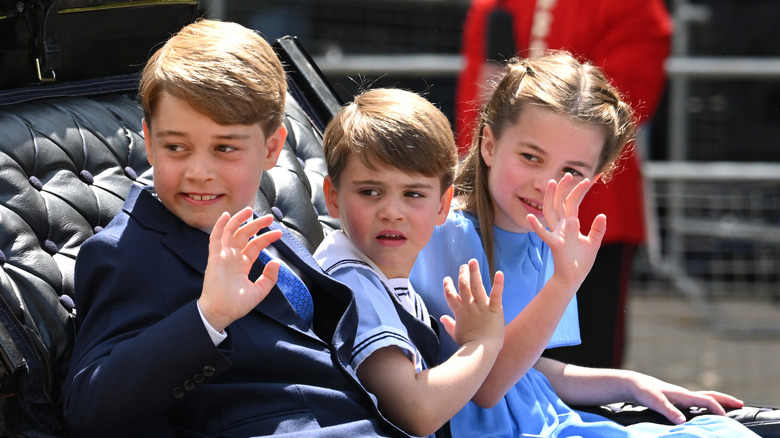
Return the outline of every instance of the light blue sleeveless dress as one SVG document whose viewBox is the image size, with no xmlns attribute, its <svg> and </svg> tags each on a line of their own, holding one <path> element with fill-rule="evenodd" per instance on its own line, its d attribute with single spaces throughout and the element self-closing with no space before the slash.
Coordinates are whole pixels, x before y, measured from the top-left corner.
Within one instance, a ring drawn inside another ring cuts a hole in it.
<svg viewBox="0 0 780 438">
<path fill-rule="evenodd" d="M 698 417 L 682 425 L 677 426 L 643 423 L 625 427 L 597 415 L 572 410 L 559 398 L 544 375 L 532 368 L 509 391 L 498 405 L 490 409 L 483 409 L 470 402 L 450 421 L 453 437 L 712 437 L 757 437 L 749 429 L 727 417 L 707 415 Z M 452 210 L 443 225 L 436 228 L 430 242 L 419 255 L 409 278 L 416 291 L 424 300 L 430 313 L 437 318 L 444 314 L 452 315 L 444 297 L 442 283 L 444 276 L 451 276 L 457 285 L 458 268 L 472 258 L 478 259 L 485 288 L 489 291 L 492 278 L 488 272 L 487 260 L 477 230 L 475 217 L 458 210 Z M 553 266 L 550 250 L 535 233 L 511 233 L 494 227 L 494 235 L 497 269 L 504 272 L 505 280 L 503 303 L 506 323 L 510 322 L 535 296 L 552 274 Z M 547 347 L 579 344 L 579 335 L 576 300 L 572 300 Z M 442 337 L 442 359 L 450 356 L 458 347 L 444 331 Z"/>
</svg>

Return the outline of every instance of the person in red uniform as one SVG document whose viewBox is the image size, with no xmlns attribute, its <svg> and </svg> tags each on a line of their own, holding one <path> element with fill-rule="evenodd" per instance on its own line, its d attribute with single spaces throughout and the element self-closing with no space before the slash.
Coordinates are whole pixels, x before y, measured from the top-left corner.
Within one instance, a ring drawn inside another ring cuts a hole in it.
<svg viewBox="0 0 780 438">
<path fill-rule="evenodd" d="M 481 99 L 491 78 L 498 70 L 498 62 L 511 56 L 531 56 L 545 49 L 563 49 L 600 67 L 631 104 L 642 122 L 646 122 L 657 108 L 665 83 L 664 62 L 670 51 L 671 19 L 663 0 L 472 0 L 464 24 L 462 50 L 465 65 L 458 78 L 455 106 L 456 130 L 460 152 L 467 152 Z M 580 222 L 588 227 L 598 213 L 605 213 L 608 218 L 607 232 L 594 267 L 578 293 L 582 345 L 548 350 L 545 355 L 565 362 L 598 367 L 620 367 L 623 357 L 626 303 L 634 252 L 645 239 L 642 179 L 637 151 L 631 147 L 619 164 L 621 168 L 607 184 L 599 183 L 592 188 L 580 207 Z"/>
</svg>

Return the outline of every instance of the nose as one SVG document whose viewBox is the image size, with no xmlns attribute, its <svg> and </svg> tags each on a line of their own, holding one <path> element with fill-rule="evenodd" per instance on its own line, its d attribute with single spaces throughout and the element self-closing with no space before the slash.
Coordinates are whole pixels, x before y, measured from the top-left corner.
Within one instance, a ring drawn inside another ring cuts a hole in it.
<svg viewBox="0 0 780 438">
<path fill-rule="evenodd" d="M 548 183 L 551 179 L 555 179 L 557 181 L 560 179 L 561 175 L 559 175 L 555 172 L 540 172 L 533 178 L 533 184 L 534 188 L 544 195 Z"/>
<path fill-rule="evenodd" d="M 402 218 L 402 205 L 400 201 L 393 196 L 385 196 L 379 201 L 378 210 L 378 215 L 380 219 L 387 220 L 397 220 Z"/>
<path fill-rule="evenodd" d="M 200 182 L 207 181 L 213 177 L 213 168 L 211 164 L 211 159 L 207 153 L 194 153 L 187 161 L 185 172 L 185 177 L 191 181 Z"/>
</svg>

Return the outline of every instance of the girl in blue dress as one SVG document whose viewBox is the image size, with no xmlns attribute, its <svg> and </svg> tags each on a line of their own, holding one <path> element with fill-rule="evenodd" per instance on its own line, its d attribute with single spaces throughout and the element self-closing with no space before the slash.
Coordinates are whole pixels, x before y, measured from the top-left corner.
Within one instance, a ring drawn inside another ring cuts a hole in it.
<svg viewBox="0 0 780 438">
<path fill-rule="evenodd" d="M 724 407 L 742 407 L 740 399 L 712 391 L 694 392 L 633 371 L 577 367 L 541 357 L 544 348 L 580 343 L 575 294 L 592 265 L 607 225 L 607 217 L 599 215 L 583 236 L 577 216 L 579 203 L 595 180 L 607 179 L 618 157 L 635 133 L 633 112 L 596 66 L 579 62 L 566 52 L 551 52 L 537 59 L 512 61 L 482 111 L 469 154 L 460 165 L 455 182 L 456 200 L 445 224 L 439 227 L 416 261 L 410 279 L 434 317 L 451 314 L 441 291 L 442 278 L 456 276 L 459 266 L 476 257 L 486 283 L 495 271 L 504 271 L 503 305 L 506 324 L 504 345 L 488 377 L 472 401 L 450 421 L 454 437 L 578 436 L 583 437 L 731 437 L 756 436 L 748 428 L 724 416 Z M 598 405 L 625 401 L 640 403 L 665 415 L 674 425 L 643 423 L 625 427 L 599 416 L 573 410 L 570 405 Z M 687 422 L 678 407 L 705 407 L 715 415 L 702 415 Z M 443 334 L 442 358 L 455 351 L 456 345 Z"/>
</svg>

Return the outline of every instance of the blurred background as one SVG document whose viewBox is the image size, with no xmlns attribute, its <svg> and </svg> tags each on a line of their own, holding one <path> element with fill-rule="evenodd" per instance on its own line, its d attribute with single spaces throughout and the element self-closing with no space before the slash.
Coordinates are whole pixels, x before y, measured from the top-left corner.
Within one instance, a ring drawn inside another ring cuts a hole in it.
<svg viewBox="0 0 780 438">
<path fill-rule="evenodd" d="M 775 0 L 675 0 L 666 3 L 673 20 L 672 52 L 665 65 L 667 80 L 662 103 L 649 124 L 645 125 L 638 142 L 644 176 L 647 240 L 636 256 L 630 285 L 624 366 L 691 388 L 720 390 L 738 396 L 752 404 L 780 406 L 780 327 L 780 27 L 780 4 Z M 453 119 L 456 78 L 463 64 L 460 54 L 463 23 L 469 3 L 465 0 L 212 0 L 204 2 L 204 15 L 238 22 L 260 31 L 270 40 L 287 34 L 297 36 L 344 100 L 367 87 L 394 86 L 420 91 Z"/>
</svg>

